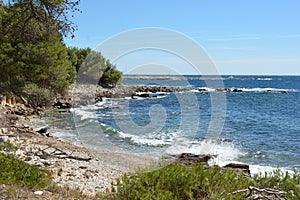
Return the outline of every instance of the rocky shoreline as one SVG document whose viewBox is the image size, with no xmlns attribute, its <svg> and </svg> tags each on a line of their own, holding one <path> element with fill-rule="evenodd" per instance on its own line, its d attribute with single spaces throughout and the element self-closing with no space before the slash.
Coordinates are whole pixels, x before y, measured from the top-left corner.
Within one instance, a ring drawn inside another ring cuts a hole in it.
<svg viewBox="0 0 300 200">
<path fill-rule="evenodd" d="M 145 157 L 94 149 L 90 149 L 78 146 L 55 137 L 45 129 L 35 130 L 34 119 L 40 116 L 33 115 L 36 111 L 21 104 L 9 105 L 0 106 L 0 120 L 2 123 L 0 129 L 0 144 L 8 141 L 19 148 L 13 152 L 4 152 L 14 154 L 20 159 L 32 165 L 49 168 L 54 183 L 60 186 L 78 190 L 84 194 L 92 197 L 98 192 L 106 192 L 116 185 L 116 179 L 125 173 L 134 171 L 135 168 L 147 165 L 155 160 L 150 157 Z M 74 87 L 73 96 L 69 98 L 59 99 L 54 106 L 60 109 L 66 109 L 77 106 L 95 103 L 103 98 L 120 98 L 129 97 L 133 98 L 138 97 L 149 98 L 154 96 L 143 95 L 151 93 L 156 94 L 186 91 L 188 88 L 176 87 L 159 87 L 135 86 L 121 85 L 113 89 L 106 89 L 101 87 L 89 85 L 82 85 Z M 183 154 L 174 156 L 169 162 L 175 161 L 185 165 L 191 165 L 199 162 L 209 167 L 207 161 L 213 156 L 209 155 L 201 155 Z M 232 163 L 222 168 L 245 173 L 245 177 L 251 177 L 249 165 Z M 227 90 L 225 88 L 216 92 L 238 92 L 240 91 Z M 200 89 L 197 91 L 205 93 L 209 92 L 208 90 Z M 45 191 L 42 191 L 42 196 Z"/>
<path fill-rule="evenodd" d="M 106 88 L 99 86 L 95 85 L 83 84 L 76 84 L 73 88 L 71 96 L 67 98 L 58 98 L 56 104 L 55 102 L 54 107 L 62 109 L 67 109 L 73 107 L 77 107 L 96 103 L 101 101 L 105 98 L 133 98 L 131 99 L 140 98 L 155 98 L 166 93 L 171 93 L 186 92 L 190 91 L 193 92 L 197 92 L 201 94 L 208 94 L 214 92 L 233 93 L 237 93 L 244 92 L 244 90 L 239 88 L 208 88 L 204 87 L 196 88 L 187 87 L 171 86 L 148 86 L 134 85 L 120 84 L 113 88 Z M 283 94 L 287 94 L 289 92 L 285 90 L 277 91 Z M 271 88 L 270 90 L 266 90 L 263 92 L 272 92 Z"/>
<path fill-rule="evenodd" d="M 18 147 L 14 152 L 4 151 L 4 153 L 11 153 L 15 155 L 20 159 L 32 165 L 43 167 L 47 167 L 50 171 L 53 180 L 58 186 L 67 187 L 71 189 L 77 189 L 84 194 L 89 196 L 93 196 L 98 192 L 104 192 L 110 189 L 115 180 L 127 172 L 132 171 L 137 167 L 143 166 L 152 162 L 152 158 L 112 152 L 102 150 L 88 149 L 84 147 L 77 146 L 69 142 L 63 141 L 48 134 L 40 133 L 34 130 L 32 119 L 38 116 L 32 116 L 26 119 L 24 115 L 20 115 L 19 111 L 28 109 L 21 105 L 8 105 L 0 107 L 0 120 L 2 124 L 0 128 L 0 143 L 9 142 Z"/>
<path fill-rule="evenodd" d="M 4 151 L 4 153 L 12 153 L 21 160 L 35 166 L 43 167 L 47 167 L 50 171 L 54 183 L 62 187 L 67 187 L 71 189 L 77 189 L 84 194 L 89 196 L 93 196 L 98 192 L 108 192 L 116 182 L 115 180 L 127 172 L 133 171 L 138 167 L 145 166 L 153 162 L 153 158 L 125 154 L 101 150 L 91 149 L 78 146 L 55 137 L 45 129 L 35 130 L 34 122 L 39 116 L 31 114 L 35 111 L 20 104 L 15 105 L 7 105 L 0 107 L 0 120 L 2 124 L 0 128 L 0 143 L 9 142 L 18 147 L 14 152 Z M 174 159 L 182 164 L 203 162 L 203 158 L 187 154 Z M 204 164 L 208 166 L 207 162 L 211 157 L 207 155 Z"/>
<path fill-rule="evenodd" d="M 39 117 L 36 115 L 26 116 L 26 113 L 33 113 L 33 110 L 20 104 L 15 105 L 8 105 L 0 107 L 0 120 L 2 124 L 0 128 L 0 143 L 9 142 L 18 147 L 14 152 L 4 151 L 4 153 L 12 153 L 21 160 L 32 165 L 43 167 L 47 167 L 50 171 L 54 183 L 62 187 L 67 187 L 71 189 L 77 189 L 84 194 L 89 196 L 93 196 L 98 192 L 108 192 L 116 183 L 116 179 L 127 172 L 134 171 L 135 168 L 147 165 L 153 162 L 153 158 L 130 155 L 102 150 L 90 149 L 78 146 L 55 137 L 45 129 L 35 130 L 33 121 Z M 178 157 L 174 160 L 186 165 L 190 164 L 200 162 L 208 166 L 207 161 L 211 158 L 209 155 L 199 156 L 186 154 Z M 243 167 L 247 170 L 247 166 L 238 166 L 241 171 Z M 247 176 L 250 176 L 250 172 L 247 172 Z"/>
</svg>

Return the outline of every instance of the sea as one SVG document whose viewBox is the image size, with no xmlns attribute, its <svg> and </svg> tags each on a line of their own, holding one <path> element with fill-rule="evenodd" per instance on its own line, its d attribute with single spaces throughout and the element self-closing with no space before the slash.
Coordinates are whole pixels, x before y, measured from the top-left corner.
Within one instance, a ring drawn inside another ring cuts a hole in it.
<svg viewBox="0 0 300 200">
<path fill-rule="evenodd" d="M 54 135 L 64 140 L 70 141 L 76 144 L 93 148 L 144 156 L 150 156 L 157 159 L 182 153 L 205 154 L 210 154 L 215 157 L 209 163 L 223 166 L 232 162 L 244 163 L 249 164 L 251 173 L 259 173 L 270 172 L 278 168 L 287 171 L 300 171 L 300 76 L 236 76 L 206 77 L 191 75 L 165 79 L 161 78 L 157 79 L 153 78 L 140 80 L 136 79 L 124 79 L 122 84 L 150 86 L 173 86 L 186 88 L 186 90 L 174 93 L 162 92 L 150 94 L 151 98 L 134 97 L 107 99 L 95 104 L 71 109 L 70 112 L 60 113 L 49 111 L 44 114 L 43 121 Z"/>
</svg>

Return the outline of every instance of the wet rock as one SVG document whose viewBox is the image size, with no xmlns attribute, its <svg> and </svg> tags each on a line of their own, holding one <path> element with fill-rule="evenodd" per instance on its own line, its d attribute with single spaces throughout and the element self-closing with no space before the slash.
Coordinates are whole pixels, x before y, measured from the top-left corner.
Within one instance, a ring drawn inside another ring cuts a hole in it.
<svg viewBox="0 0 300 200">
<path fill-rule="evenodd" d="M 210 160 L 213 156 L 208 154 L 204 155 L 197 155 L 189 153 L 182 153 L 182 154 L 178 156 L 177 161 L 178 163 L 186 165 L 190 165 L 188 166 L 198 163 L 203 163 L 204 165 L 208 165 L 208 160 Z"/>
<path fill-rule="evenodd" d="M 53 103 L 53 107 L 60 109 L 67 109 L 72 108 L 72 104 L 69 102 L 68 101 L 62 102 L 59 100 L 54 104 Z"/>
<path fill-rule="evenodd" d="M 226 91 L 225 88 L 217 88 L 216 91 L 219 92 L 225 92 Z"/>
<path fill-rule="evenodd" d="M 208 90 L 204 88 L 199 88 L 198 91 L 202 93 L 208 92 Z"/>
<path fill-rule="evenodd" d="M 52 134 L 48 132 L 48 133 L 45 134 L 46 137 L 53 137 L 53 135 Z"/>
<path fill-rule="evenodd" d="M 242 90 L 238 89 L 233 89 L 232 92 L 244 92 Z"/>
<path fill-rule="evenodd" d="M 42 128 L 36 131 L 37 132 L 43 135 L 47 133 L 48 129 L 49 128 L 44 128 L 46 127 Z"/>
<path fill-rule="evenodd" d="M 140 94 L 136 93 L 134 94 L 133 95 L 132 93 L 131 98 L 134 99 L 138 97 L 145 98 L 149 98 L 150 96 L 150 94 L 148 93 L 144 93 Z"/>
<path fill-rule="evenodd" d="M 242 172 L 240 171 L 244 172 L 244 175 L 248 177 L 252 176 L 251 175 L 250 171 L 249 166 L 248 164 L 234 163 L 230 163 L 226 165 L 222 168 L 228 169 L 235 170 L 233 171 Z"/>
</svg>

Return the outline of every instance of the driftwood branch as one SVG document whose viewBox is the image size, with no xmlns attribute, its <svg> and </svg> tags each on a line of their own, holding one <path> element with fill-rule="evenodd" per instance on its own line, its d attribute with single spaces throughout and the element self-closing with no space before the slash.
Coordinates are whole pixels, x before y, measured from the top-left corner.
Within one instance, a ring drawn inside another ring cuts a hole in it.
<svg viewBox="0 0 300 200">
<path fill-rule="evenodd" d="M 42 150 L 42 153 L 47 156 L 50 156 L 61 159 L 72 159 L 82 161 L 89 161 L 93 159 L 91 157 L 87 158 L 86 158 L 75 156 L 72 155 L 74 151 L 73 151 L 69 154 L 63 151 L 62 150 L 55 147 L 48 146 L 47 148 L 46 146 L 46 148 Z M 47 153 L 46 150 L 50 148 L 52 148 L 55 150 L 50 153 Z"/>
<path fill-rule="evenodd" d="M 266 199 L 270 199 L 275 200 L 273 199 L 281 200 L 285 200 L 287 199 L 286 194 L 287 193 L 279 190 L 268 188 L 264 188 L 262 189 L 250 186 L 246 189 L 238 190 L 233 192 L 232 194 L 237 194 L 249 192 L 248 193 L 246 196 L 246 199 L 262 199 L 260 198 Z"/>
</svg>

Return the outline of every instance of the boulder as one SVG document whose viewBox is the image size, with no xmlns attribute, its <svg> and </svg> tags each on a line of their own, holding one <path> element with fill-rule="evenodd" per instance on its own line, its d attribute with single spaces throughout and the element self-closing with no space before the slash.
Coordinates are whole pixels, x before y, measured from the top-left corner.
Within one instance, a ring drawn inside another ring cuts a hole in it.
<svg viewBox="0 0 300 200">
<path fill-rule="evenodd" d="M 49 128 L 42 128 L 36 131 L 37 132 L 43 135 L 47 133 L 48 129 Z"/>
<path fill-rule="evenodd" d="M 230 169 L 237 172 L 241 172 L 241 171 L 243 172 L 245 176 L 250 177 L 251 177 L 251 175 L 250 171 L 249 166 L 248 164 L 236 163 L 230 163 L 226 165 L 222 168 L 226 169 Z"/>
<path fill-rule="evenodd" d="M 233 92 L 244 92 L 242 90 L 238 89 L 236 89 L 236 88 L 231 91 Z"/>
<path fill-rule="evenodd" d="M 190 166 L 197 163 L 203 163 L 204 165 L 208 165 L 208 161 L 214 156 L 207 154 L 203 155 L 199 155 L 188 153 L 181 153 L 183 154 L 179 155 L 176 161 L 181 164 L 187 165 Z"/>
<path fill-rule="evenodd" d="M 53 103 L 53 107 L 60 109 L 67 109 L 72 108 L 72 104 L 71 103 L 66 101 L 67 102 L 61 102 L 59 99 L 54 105 Z"/>
<path fill-rule="evenodd" d="M 201 92 L 207 92 L 208 90 L 204 88 L 199 88 L 198 91 Z"/>
</svg>

